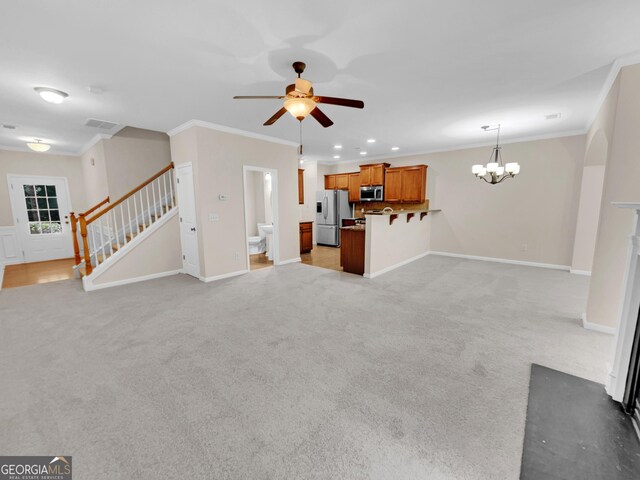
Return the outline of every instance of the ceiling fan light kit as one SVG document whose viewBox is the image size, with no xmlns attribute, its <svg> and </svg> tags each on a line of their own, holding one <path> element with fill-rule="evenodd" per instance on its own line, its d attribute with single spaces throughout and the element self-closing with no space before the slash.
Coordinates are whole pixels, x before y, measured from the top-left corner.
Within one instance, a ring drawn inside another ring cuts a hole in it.
<svg viewBox="0 0 640 480">
<path fill-rule="evenodd" d="M 316 119 L 322 126 L 326 128 L 334 124 L 318 107 L 317 104 L 326 104 L 364 109 L 364 102 L 357 100 L 333 97 L 314 96 L 312 82 L 300 77 L 306 68 L 306 64 L 297 60 L 291 65 L 298 76 L 293 84 L 291 84 L 286 87 L 284 96 L 235 96 L 234 99 L 284 99 L 283 107 L 264 123 L 265 127 L 271 125 L 277 121 L 287 111 L 300 122 L 310 115 Z"/>
<path fill-rule="evenodd" d="M 500 129 L 502 125 L 498 124 L 495 128 L 487 125 L 481 127 L 485 132 L 490 131 L 497 130 L 497 138 L 496 145 L 493 149 L 490 158 L 490 162 L 485 166 L 481 164 L 472 165 L 472 172 L 477 178 L 481 179 L 490 184 L 496 184 L 500 183 L 506 179 L 514 177 L 520 172 L 520 165 L 516 162 L 512 162 L 502 165 L 501 148 L 499 144 Z"/>
</svg>

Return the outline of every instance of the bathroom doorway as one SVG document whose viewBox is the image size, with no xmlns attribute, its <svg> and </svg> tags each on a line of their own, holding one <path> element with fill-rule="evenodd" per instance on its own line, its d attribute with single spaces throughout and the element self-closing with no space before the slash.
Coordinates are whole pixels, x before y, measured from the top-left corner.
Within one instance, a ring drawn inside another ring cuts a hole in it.
<svg viewBox="0 0 640 480">
<path fill-rule="evenodd" d="M 244 180 L 244 197 L 245 231 L 247 258 L 247 268 L 252 271 L 277 265 L 279 260 L 278 243 L 277 200 L 277 170 L 259 167 L 243 166 Z"/>
</svg>

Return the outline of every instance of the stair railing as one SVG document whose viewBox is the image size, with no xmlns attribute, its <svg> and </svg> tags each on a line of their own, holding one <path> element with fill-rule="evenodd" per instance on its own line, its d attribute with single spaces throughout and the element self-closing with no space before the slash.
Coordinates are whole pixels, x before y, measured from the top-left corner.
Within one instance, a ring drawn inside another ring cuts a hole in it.
<svg viewBox="0 0 640 480">
<path fill-rule="evenodd" d="M 175 199 L 173 183 L 173 163 L 172 163 L 105 208 L 92 214 L 80 214 L 79 219 L 80 233 L 83 244 L 86 275 L 90 275 L 93 270 L 92 258 L 96 266 L 103 262 L 139 234 L 175 207 Z"/>
<path fill-rule="evenodd" d="M 82 261 L 80 254 L 79 243 L 77 234 L 79 217 L 88 215 L 100 208 L 111 201 L 108 195 L 106 198 L 88 210 L 82 213 L 79 213 L 77 217 L 74 212 L 70 212 L 69 217 L 71 228 L 73 240 L 74 256 L 75 266 L 79 265 Z"/>
</svg>

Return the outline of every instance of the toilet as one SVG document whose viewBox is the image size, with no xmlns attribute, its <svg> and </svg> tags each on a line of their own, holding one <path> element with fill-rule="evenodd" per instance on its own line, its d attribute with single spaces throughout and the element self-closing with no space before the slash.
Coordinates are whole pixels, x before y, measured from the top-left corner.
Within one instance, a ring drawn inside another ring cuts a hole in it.
<svg viewBox="0 0 640 480">
<path fill-rule="evenodd" d="M 266 235 L 264 231 L 261 227 L 266 224 L 258 223 L 258 228 L 259 236 L 252 236 L 248 238 L 249 252 L 250 255 L 257 254 L 265 253 L 266 249 Z"/>
</svg>

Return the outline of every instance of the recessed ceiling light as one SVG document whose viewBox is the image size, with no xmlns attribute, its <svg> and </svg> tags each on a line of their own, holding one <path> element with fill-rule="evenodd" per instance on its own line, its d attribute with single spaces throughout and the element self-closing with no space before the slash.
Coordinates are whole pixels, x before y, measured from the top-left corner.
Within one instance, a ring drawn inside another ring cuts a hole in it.
<svg viewBox="0 0 640 480">
<path fill-rule="evenodd" d="M 375 139 L 371 138 L 367 140 L 367 143 L 375 143 L 376 141 Z"/>
<path fill-rule="evenodd" d="M 361 156 L 362 154 L 363 156 L 367 154 L 367 152 L 365 151 L 361 151 L 359 152 Z"/>
<path fill-rule="evenodd" d="M 304 159 L 300 159 L 299 162 L 300 165 L 303 165 L 304 163 Z"/>
<path fill-rule="evenodd" d="M 341 158 L 340 155 L 334 155 L 333 158 L 336 159 L 340 159 Z"/>
<path fill-rule="evenodd" d="M 342 145 L 336 144 L 335 146 L 334 144 L 334 149 L 342 149 Z"/>
<path fill-rule="evenodd" d="M 27 145 L 30 149 L 36 152 L 42 153 L 47 151 L 50 149 L 51 145 L 44 143 L 39 139 L 34 139 L 34 142 L 28 142 Z"/>
<path fill-rule="evenodd" d="M 35 87 L 34 90 L 46 101 L 50 103 L 57 104 L 61 104 L 69 95 L 62 91 L 50 88 L 44 87 Z"/>
<path fill-rule="evenodd" d="M 396 146 L 395 146 L 391 148 L 392 151 L 396 151 L 399 150 L 400 147 Z"/>
</svg>

